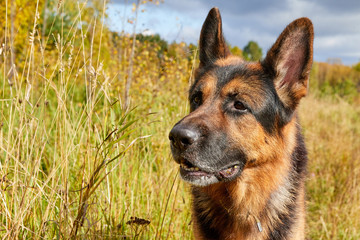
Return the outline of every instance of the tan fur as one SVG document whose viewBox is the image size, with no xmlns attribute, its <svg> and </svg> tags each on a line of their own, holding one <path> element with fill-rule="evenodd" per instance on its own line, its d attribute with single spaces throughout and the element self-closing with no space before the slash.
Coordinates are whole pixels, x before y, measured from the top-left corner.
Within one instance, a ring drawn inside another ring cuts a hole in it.
<svg viewBox="0 0 360 240">
<path fill-rule="evenodd" d="M 203 86 L 203 98 L 206 99 L 210 99 L 212 94 L 213 94 L 213 89 L 217 88 L 216 87 L 216 78 L 210 73 L 208 73 L 200 80 L 198 84 L 204 85 Z"/>
<path fill-rule="evenodd" d="M 297 224 L 293 226 L 292 233 L 293 239 L 298 240 L 305 239 L 305 203 L 304 205 L 305 199 L 305 188 L 304 183 L 301 183 L 300 190 L 300 195 L 298 201 L 298 205 L 301 206 L 300 211 L 297 212 L 297 220 L 298 218 Z"/>
<path fill-rule="evenodd" d="M 215 65 L 217 65 L 221 67 L 223 66 L 234 65 L 240 64 L 245 61 L 239 57 L 231 55 L 232 56 L 230 56 L 226 58 L 222 58 L 218 59 L 215 63 Z"/>
<path fill-rule="evenodd" d="M 252 106 L 250 107 L 259 108 L 262 106 L 263 102 L 263 91 L 262 86 L 257 86 L 249 85 L 249 83 L 247 83 L 252 81 L 251 77 L 247 82 L 245 82 L 239 78 L 239 79 L 236 78 L 224 86 L 220 93 L 222 98 L 226 97 L 227 94 L 230 94 L 236 92 L 242 95 L 240 97 Z"/>
</svg>

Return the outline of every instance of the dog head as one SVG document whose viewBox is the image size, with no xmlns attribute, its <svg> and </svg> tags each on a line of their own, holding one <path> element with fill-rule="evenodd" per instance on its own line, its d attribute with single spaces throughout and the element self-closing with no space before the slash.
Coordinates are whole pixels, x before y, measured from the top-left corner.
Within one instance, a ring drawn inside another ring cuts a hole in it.
<svg viewBox="0 0 360 240">
<path fill-rule="evenodd" d="M 288 25 L 268 52 L 264 60 L 260 62 L 247 62 L 240 58 L 231 55 L 223 36 L 221 17 L 218 8 L 213 8 L 209 13 L 202 27 L 199 44 L 199 52 L 200 64 L 195 73 L 195 80 L 189 91 L 189 99 L 191 112 L 174 126 L 169 135 L 172 153 L 175 161 L 180 165 L 180 175 L 186 181 L 198 186 L 205 186 L 224 181 L 232 181 L 241 175 L 248 168 L 268 163 L 279 156 L 283 129 L 292 120 L 297 106 L 301 98 L 306 95 L 312 60 L 313 29 L 311 21 L 306 18 L 298 19 Z"/>
</svg>

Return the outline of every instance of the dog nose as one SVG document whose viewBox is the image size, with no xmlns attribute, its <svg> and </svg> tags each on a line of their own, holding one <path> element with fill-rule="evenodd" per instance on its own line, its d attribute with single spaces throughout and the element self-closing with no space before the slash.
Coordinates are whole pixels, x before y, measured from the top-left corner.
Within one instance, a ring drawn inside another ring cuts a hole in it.
<svg viewBox="0 0 360 240">
<path fill-rule="evenodd" d="M 196 142 L 200 135 L 200 133 L 194 129 L 184 126 L 180 125 L 176 125 L 170 132 L 169 136 L 169 140 L 170 140 L 172 145 L 183 150 L 190 146 L 191 145 L 195 142 Z"/>
</svg>

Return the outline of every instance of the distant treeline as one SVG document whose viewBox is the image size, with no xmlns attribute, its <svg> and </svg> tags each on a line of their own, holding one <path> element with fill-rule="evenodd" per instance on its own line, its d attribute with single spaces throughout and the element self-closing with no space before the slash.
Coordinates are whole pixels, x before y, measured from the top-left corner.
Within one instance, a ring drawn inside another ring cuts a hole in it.
<svg viewBox="0 0 360 240">
<path fill-rule="evenodd" d="M 98 61 L 101 53 L 101 69 L 111 79 L 115 78 L 119 80 L 117 85 L 121 90 L 127 79 L 132 84 L 141 83 L 140 87 L 148 81 L 158 85 L 159 79 L 171 81 L 171 70 L 177 75 L 181 74 L 183 80 L 188 81 L 198 58 L 196 44 L 175 43 L 168 43 L 157 34 L 151 35 L 136 34 L 136 44 L 133 46 L 133 38 L 131 33 L 119 33 L 113 32 L 103 23 L 107 16 L 102 14 L 104 4 L 99 0 L 95 0 L 88 3 L 84 2 L 41 0 L 36 4 L 31 4 L 24 0 L 17 1 L 10 1 L 8 6 L 0 5 L 0 21 L 3 26 L 0 30 L 0 40 L 2 55 L 0 59 L 0 64 L 5 63 L 5 67 L 0 70 L 10 84 L 14 81 L 35 81 L 38 75 L 28 75 L 24 76 L 26 67 L 24 64 L 31 51 L 35 51 L 33 59 L 41 59 L 36 66 L 43 77 L 49 77 L 57 69 L 62 71 L 66 70 L 66 66 L 77 66 L 71 69 L 73 75 L 82 74 L 92 68 L 98 69 L 100 65 Z M 321 95 L 336 95 L 345 98 L 350 101 L 359 101 L 360 81 L 360 63 L 352 67 L 340 64 L 320 63 L 314 63 L 311 78 L 311 90 L 317 92 Z M 263 57 L 263 51 L 255 41 L 251 41 L 243 48 L 236 46 L 230 46 L 231 52 L 248 60 L 257 61 Z M 90 50 L 83 54 L 83 49 L 89 49 L 91 45 Z M 137 24 L 128 20 L 126 24 Z M 144 71 L 148 73 L 147 77 L 143 76 Z"/>
</svg>

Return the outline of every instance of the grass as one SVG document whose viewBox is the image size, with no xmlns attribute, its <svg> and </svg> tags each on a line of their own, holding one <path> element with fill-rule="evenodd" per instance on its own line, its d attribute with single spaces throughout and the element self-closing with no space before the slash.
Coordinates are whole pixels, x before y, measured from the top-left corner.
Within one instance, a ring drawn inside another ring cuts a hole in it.
<svg viewBox="0 0 360 240">
<path fill-rule="evenodd" d="M 167 135 L 173 125 L 189 111 L 186 101 L 188 84 L 194 62 L 183 54 L 184 44 L 173 45 L 176 57 L 163 56 L 159 61 L 157 46 L 137 42 L 137 51 L 134 63 L 133 81 L 130 93 L 132 108 L 123 109 L 122 95 L 129 65 L 126 57 L 130 56 L 131 37 L 122 37 L 113 45 L 105 26 L 99 21 L 95 22 L 92 28 L 71 28 L 66 35 L 59 33 L 50 44 L 51 33 L 44 39 L 35 33 L 38 25 L 33 23 L 35 30 L 16 64 L 21 71 L 9 80 L 10 51 L 2 48 L 0 70 L 0 239 L 192 239 L 190 208 L 190 197 L 187 185 L 178 179 L 178 170 L 171 157 Z M 311 94 L 301 102 L 299 113 L 309 152 L 309 173 L 307 182 L 308 212 L 307 236 L 311 239 L 360 239 L 360 190 L 358 186 L 360 179 L 360 107 L 335 97 L 319 97 L 315 94 Z M 86 19 L 79 4 L 72 25 L 75 26 Z"/>
<path fill-rule="evenodd" d="M 318 99 L 311 95 L 303 100 L 300 111 L 301 121 L 303 125 L 310 160 L 309 173 L 307 184 L 308 208 L 308 234 L 311 239 L 360 239 L 360 187 L 360 109 L 358 105 L 352 105 L 339 98 Z"/>
<path fill-rule="evenodd" d="M 3 97 L 0 103 L 1 120 L 0 143 L 1 202 L 0 229 L 1 236 L 5 238 L 37 239 L 58 237 L 67 239 L 76 236 L 88 236 L 101 238 L 125 236 L 136 238 L 149 238 L 153 236 L 172 239 L 189 234 L 189 200 L 181 182 L 177 178 L 177 170 L 171 160 L 168 148 L 167 133 L 171 126 L 186 110 L 170 104 L 164 109 L 163 104 L 167 99 L 157 101 L 152 112 L 140 105 L 131 111 L 123 111 L 120 102 L 115 98 L 108 101 L 102 92 L 96 92 L 93 100 L 78 101 L 76 95 L 85 86 L 72 86 L 65 90 L 67 94 L 62 97 L 57 93 L 59 86 L 52 90 L 48 90 L 53 83 L 50 79 L 44 86 L 39 86 L 34 94 L 35 101 L 31 105 L 22 99 L 22 90 L 10 89 L 6 81 L 2 81 Z M 138 226 L 137 222 L 126 224 L 133 216 L 151 221 L 148 226 Z"/>
</svg>

